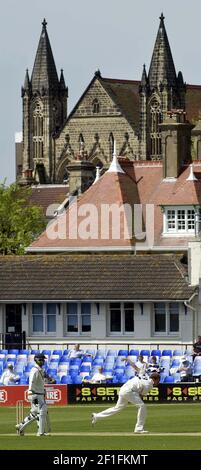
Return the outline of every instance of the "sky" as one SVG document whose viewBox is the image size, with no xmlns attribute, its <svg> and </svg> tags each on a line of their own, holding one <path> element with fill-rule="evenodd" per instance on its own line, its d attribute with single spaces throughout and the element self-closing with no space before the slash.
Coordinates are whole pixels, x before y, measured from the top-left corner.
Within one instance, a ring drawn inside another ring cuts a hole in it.
<svg viewBox="0 0 201 470">
<path fill-rule="evenodd" d="M 33 64 L 41 32 L 43 17 L 47 20 L 47 29 L 58 73 L 63 67 L 66 84 L 69 89 L 68 112 L 70 112 L 91 80 L 95 71 L 99 68 L 103 77 L 137 80 L 141 79 L 142 67 L 144 63 L 149 68 L 152 53 L 159 24 L 159 17 L 162 11 L 165 17 L 165 24 L 177 72 L 181 69 L 185 83 L 201 84 L 201 52 L 200 29 L 201 5 L 200 0 L 195 0 L 191 3 L 187 0 L 116 0 L 35 0 L 31 2 L 27 0 L 6 0 L 1 7 L 0 48 L 0 101 L 1 105 L 0 122 L 0 183 L 6 178 L 8 184 L 15 180 L 15 132 L 22 130 L 22 111 L 21 88 L 24 82 L 26 67 L 31 75 Z"/>
</svg>

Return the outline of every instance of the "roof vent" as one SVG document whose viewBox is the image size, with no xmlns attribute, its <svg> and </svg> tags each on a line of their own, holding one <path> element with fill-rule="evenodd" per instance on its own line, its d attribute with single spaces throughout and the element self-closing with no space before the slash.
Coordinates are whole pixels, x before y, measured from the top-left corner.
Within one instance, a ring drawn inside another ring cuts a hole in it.
<svg viewBox="0 0 201 470">
<path fill-rule="evenodd" d="M 190 173 L 187 179 L 185 180 L 188 181 L 198 181 L 195 175 L 194 174 L 193 170 L 193 166 L 191 163 L 190 168 Z"/>
<path fill-rule="evenodd" d="M 113 154 L 113 158 L 109 168 L 107 171 L 107 172 L 124 173 L 125 173 L 121 167 L 118 161 L 118 159 L 116 153 L 116 141 L 114 141 L 114 147 Z"/>
</svg>

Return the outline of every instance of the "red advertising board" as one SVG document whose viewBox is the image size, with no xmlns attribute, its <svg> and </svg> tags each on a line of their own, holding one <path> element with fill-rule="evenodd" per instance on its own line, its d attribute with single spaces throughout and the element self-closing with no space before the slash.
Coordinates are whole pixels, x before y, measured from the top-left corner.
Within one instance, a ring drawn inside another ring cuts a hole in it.
<svg viewBox="0 0 201 470">
<path fill-rule="evenodd" d="M 30 402 L 29 402 L 27 397 L 28 387 L 23 385 L 11 386 L 0 386 L 0 406 L 11 406 L 15 405 L 18 400 L 23 400 L 25 405 L 30 406 Z M 67 405 L 67 386 L 65 385 L 49 384 L 45 386 L 46 390 L 46 400 L 48 405 Z"/>
</svg>

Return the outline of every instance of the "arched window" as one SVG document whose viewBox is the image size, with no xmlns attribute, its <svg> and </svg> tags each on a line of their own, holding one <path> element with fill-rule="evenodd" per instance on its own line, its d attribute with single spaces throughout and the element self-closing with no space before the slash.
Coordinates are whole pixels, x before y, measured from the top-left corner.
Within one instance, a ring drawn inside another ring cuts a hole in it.
<svg viewBox="0 0 201 470">
<path fill-rule="evenodd" d="M 156 98 L 153 98 L 150 104 L 150 155 L 151 159 L 160 159 L 161 157 L 162 152 L 161 141 L 161 134 L 160 130 L 159 125 L 162 121 L 162 117 L 161 108 L 160 104 Z"/>
<path fill-rule="evenodd" d="M 94 99 L 92 104 L 92 108 L 93 114 L 98 114 L 100 111 L 100 106 L 98 100 L 99 99 Z"/>
<path fill-rule="evenodd" d="M 41 103 L 40 102 L 36 102 L 33 113 L 33 158 L 37 159 L 42 158 L 43 158 L 43 136 L 44 132 L 43 115 L 43 108 Z"/>
</svg>

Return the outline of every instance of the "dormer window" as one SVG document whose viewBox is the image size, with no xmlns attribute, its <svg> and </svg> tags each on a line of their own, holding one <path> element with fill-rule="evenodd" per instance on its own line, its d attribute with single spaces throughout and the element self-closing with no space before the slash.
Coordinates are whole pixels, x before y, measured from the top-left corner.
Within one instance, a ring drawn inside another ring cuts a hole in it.
<svg viewBox="0 0 201 470">
<path fill-rule="evenodd" d="M 201 224 L 201 211 L 200 207 L 195 208 L 194 206 L 180 206 L 176 207 L 171 206 L 164 209 L 163 233 L 165 235 L 196 235 L 200 232 Z"/>
<path fill-rule="evenodd" d="M 94 114 L 98 114 L 100 112 L 100 108 L 99 101 L 96 99 L 95 98 L 92 104 L 93 115 Z"/>
</svg>

